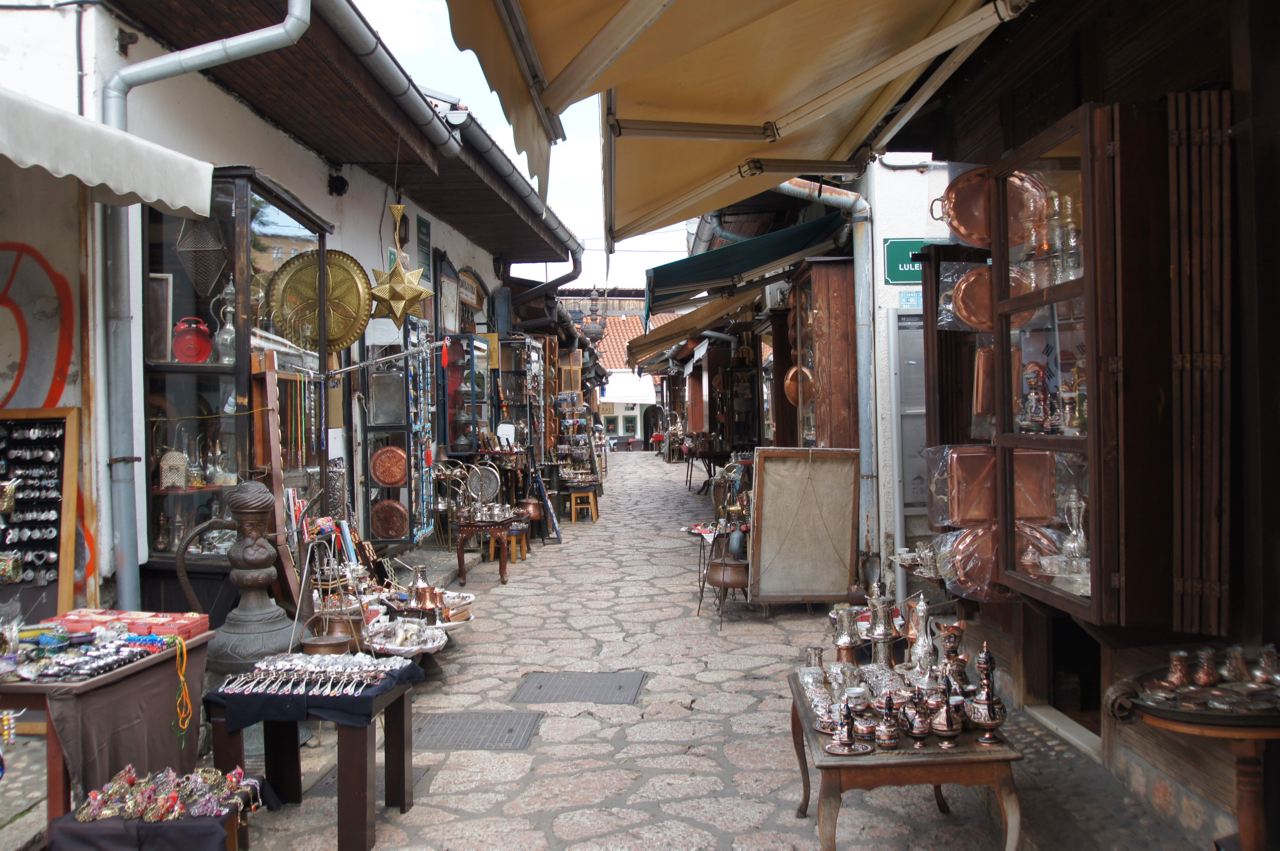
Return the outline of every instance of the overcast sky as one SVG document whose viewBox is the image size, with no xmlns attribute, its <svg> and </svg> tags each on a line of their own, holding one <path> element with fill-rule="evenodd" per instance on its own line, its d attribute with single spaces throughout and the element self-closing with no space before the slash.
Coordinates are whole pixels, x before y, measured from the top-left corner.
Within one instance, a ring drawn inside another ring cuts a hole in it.
<svg viewBox="0 0 1280 851">
<path fill-rule="evenodd" d="M 452 39 L 445 0 L 420 0 L 409 4 L 399 0 L 356 0 L 359 7 L 392 52 L 419 85 L 459 97 L 517 166 L 528 175 L 526 157 L 516 154 L 512 132 L 504 117 L 498 97 L 491 91 L 473 52 L 460 52 Z M 584 270 L 579 283 L 605 283 L 605 274 L 598 102 L 596 97 L 573 105 L 560 116 L 568 139 L 552 148 L 548 201 L 553 210 L 585 245 Z M 644 270 L 686 256 L 684 225 L 678 225 L 619 243 L 610 261 L 609 287 L 644 287 Z M 568 264 L 514 266 L 515 275 L 538 280 L 568 272 Z"/>
</svg>

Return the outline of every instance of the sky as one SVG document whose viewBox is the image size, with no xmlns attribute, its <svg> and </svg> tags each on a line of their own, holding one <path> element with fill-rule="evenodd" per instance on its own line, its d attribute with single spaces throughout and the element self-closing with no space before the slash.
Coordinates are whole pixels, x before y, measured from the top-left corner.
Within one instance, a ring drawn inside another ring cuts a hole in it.
<svg viewBox="0 0 1280 851">
<path fill-rule="evenodd" d="M 424 0 L 408 3 L 398 0 L 357 0 L 357 5 L 397 59 L 420 86 L 459 97 L 510 158 L 529 177 L 525 156 L 517 155 L 513 136 L 496 94 L 491 91 L 474 53 L 458 51 L 451 35 L 446 0 Z M 552 148 L 547 203 L 584 245 L 583 272 L 577 283 L 606 285 L 606 272 L 602 215 L 601 156 L 598 101 L 594 97 L 570 106 L 561 116 L 567 139 Z M 687 252 L 684 226 L 680 224 L 618 243 L 609 261 L 608 287 L 644 287 L 646 269 L 685 257 Z M 539 281 L 560 276 L 570 269 L 568 263 L 515 265 L 514 275 Z"/>
</svg>

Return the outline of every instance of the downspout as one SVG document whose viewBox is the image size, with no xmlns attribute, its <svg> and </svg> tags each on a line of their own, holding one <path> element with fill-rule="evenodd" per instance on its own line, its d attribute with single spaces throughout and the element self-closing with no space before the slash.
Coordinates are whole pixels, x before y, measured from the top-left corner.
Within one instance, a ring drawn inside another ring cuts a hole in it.
<svg viewBox="0 0 1280 851">
<path fill-rule="evenodd" d="M 689 256 L 700 254 L 708 251 L 713 238 L 718 238 L 730 243 L 739 243 L 751 238 L 745 235 L 726 229 L 723 225 L 720 211 L 712 211 L 700 217 L 689 251 Z"/>
<path fill-rule="evenodd" d="M 110 205 L 104 207 L 106 342 L 106 391 L 109 428 L 108 451 L 114 564 L 117 579 L 118 609 L 141 610 L 137 528 L 135 466 L 141 459 L 134 455 L 131 331 L 132 315 L 128 269 L 130 237 L 128 223 L 128 208 Z M 297 43 L 310 25 L 310 0 L 289 0 L 286 19 L 280 24 L 169 54 L 119 69 L 106 84 L 103 91 L 103 123 L 120 130 L 127 130 L 127 96 L 136 87 L 290 46 Z"/>
</svg>

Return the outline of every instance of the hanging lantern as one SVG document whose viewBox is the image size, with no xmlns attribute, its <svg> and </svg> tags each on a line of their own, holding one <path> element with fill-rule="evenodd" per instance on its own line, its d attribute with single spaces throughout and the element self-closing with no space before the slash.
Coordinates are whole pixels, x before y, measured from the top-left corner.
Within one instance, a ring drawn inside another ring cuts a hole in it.
<svg viewBox="0 0 1280 851">
<path fill-rule="evenodd" d="M 599 311 L 600 293 L 593 287 L 590 296 L 590 314 L 584 317 L 582 323 L 582 334 L 593 343 L 599 342 L 605 335 L 605 320 Z"/>
</svg>

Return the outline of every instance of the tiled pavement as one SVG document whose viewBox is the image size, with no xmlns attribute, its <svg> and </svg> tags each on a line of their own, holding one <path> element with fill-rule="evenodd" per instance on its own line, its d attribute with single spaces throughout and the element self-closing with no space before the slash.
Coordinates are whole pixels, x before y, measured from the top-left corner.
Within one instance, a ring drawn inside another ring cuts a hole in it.
<svg viewBox="0 0 1280 851">
<path fill-rule="evenodd" d="M 785 679 L 807 645 L 829 641 L 822 607 L 776 610 L 771 620 L 732 605 L 721 632 L 708 605 L 695 617 L 697 540 L 678 529 L 708 516 L 710 500 L 685 491 L 682 465 L 665 465 L 651 454 L 613 454 L 599 523 L 564 524 L 564 545 L 532 546 L 530 560 L 511 565 L 509 586 L 498 585 L 495 565 L 487 563 L 470 573 L 467 590 L 477 592 L 476 617 L 438 657 L 447 677 L 420 685 L 414 711 L 537 710 L 547 713 L 525 752 L 417 751 L 415 806 L 407 815 L 379 808 L 377 848 L 464 849 L 816 849 L 817 774 L 808 819 L 794 817 L 801 790 L 789 729 L 789 693 Z M 1191 849 L 1190 845 L 1125 798 L 1125 790 L 1109 774 L 1021 715 L 1005 728 L 1028 757 L 1014 768 L 1022 799 L 1024 849 Z M 837 825 L 841 849 L 987 849 L 1001 847 L 999 816 L 981 791 L 947 786 L 951 815 L 939 815 L 928 786 L 847 792 Z M 636 705 L 508 703 L 523 676 L 532 671 L 636 671 L 649 674 Z M 329 851 L 336 846 L 336 802 L 324 779 L 297 806 L 251 816 L 253 848 L 269 851 Z M 328 771 L 335 736 L 327 729 L 306 755 L 311 783 Z"/>
</svg>

